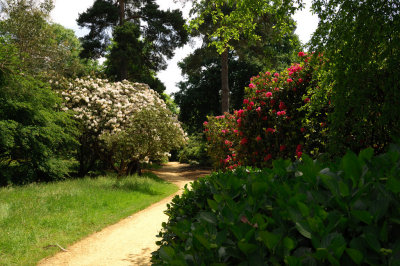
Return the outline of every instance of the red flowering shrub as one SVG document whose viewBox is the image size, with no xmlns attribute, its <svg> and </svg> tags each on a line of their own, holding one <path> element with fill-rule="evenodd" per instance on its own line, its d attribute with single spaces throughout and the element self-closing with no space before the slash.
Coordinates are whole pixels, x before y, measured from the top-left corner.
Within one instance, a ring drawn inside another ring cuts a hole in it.
<svg viewBox="0 0 400 266">
<path fill-rule="evenodd" d="M 225 115 L 213 117 L 213 116 L 208 117 L 208 122 L 204 122 L 205 132 L 209 144 L 208 147 L 208 152 L 214 164 L 214 168 L 225 168 L 232 169 L 238 166 L 237 155 L 237 146 L 241 143 L 247 142 L 247 140 L 241 139 L 240 140 L 237 128 L 237 120 L 236 116 L 226 113 Z"/>
<path fill-rule="evenodd" d="M 304 53 L 300 51 L 299 56 L 301 63 L 297 63 L 280 73 L 265 72 L 251 78 L 249 87 L 245 88 L 245 96 L 242 109 L 234 111 L 234 114 L 226 114 L 222 117 L 209 117 L 209 122 L 205 126 L 205 131 L 210 144 L 209 150 L 211 156 L 218 166 L 222 168 L 233 168 L 239 165 L 249 165 L 259 167 L 271 166 L 271 159 L 282 158 L 295 159 L 301 157 L 302 153 L 321 149 L 318 145 L 323 146 L 325 141 L 320 139 L 315 143 L 308 145 L 311 135 L 314 139 L 316 134 L 320 134 L 320 129 L 326 127 L 326 116 L 310 111 L 310 104 L 314 96 L 307 93 L 309 91 L 316 92 L 315 88 L 311 90 L 308 88 L 316 86 L 312 76 L 315 66 L 319 64 L 320 60 L 313 60 Z M 315 131 L 315 123 L 319 123 L 320 127 Z"/>
</svg>

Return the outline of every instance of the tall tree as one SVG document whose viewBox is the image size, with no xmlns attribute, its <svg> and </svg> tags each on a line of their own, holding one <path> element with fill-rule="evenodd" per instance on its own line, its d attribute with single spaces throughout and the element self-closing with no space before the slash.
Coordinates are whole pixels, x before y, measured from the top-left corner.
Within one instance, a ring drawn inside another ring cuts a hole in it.
<svg viewBox="0 0 400 266">
<path fill-rule="evenodd" d="M 196 50 L 182 61 L 179 65 L 186 80 L 178 84 L 180 90 L 174 94 L 175 102 L 179 105 L 180 111 L 179 119 L 184 123 L 186 130 L 190 133 L 200 132 L 202 128 L 202 124 L 206 119 L 206 115 L 216 115 L 220 114 L 221 99 L 220 88 L 217 84 L 221 82 L 221 62 L 220 57 L 215 47 L 208 45 L 208 39 L 206 36 L 202 47 Z M 250 77 L 255 75 L 261 71 L 276 69 L 277 70 L 282 70 L 288 66 L 293 60 L 293 54 L 301 47 L 298 38 L 293 32 L 289 35 L 279 41 L 274 40 L 273 36 L 263 32 L 263 39 L 257 47 L 249 47 L 243 43 L 237 45 L 236 51 L 230 51 L 228 60 L 230 72 L 229 78 L 230 98 L 230 109 L 241 109 L 243 101 L 244 87 L 249 85 Z"/>
<path fill-rule="evenodd" d="M 20 66 L 23 70 L 35 76 L 39 75 L 46 78 L 51 78 L 63 76 L 71 77 L 78 75 L 84 75 L 86 66 L 79 56 L 81 45 L 73 31 L 58 24 L 51 23 L 49 20 L 49 15 L 53 7 L 53 0 L 0 0 L 0 35 L 5 36 L 9 36 L 12 43 L 16 46 L 20 61 Z"/>
<path fill-rule="evenodd" d="M 185 23 L 180 10 L 169 10 L 165 11 L 161 10 L 154 0 L 96 0 L 93 5 L 85 12 L 80 15 L 77 21 L 80 26 L 90 28 L 89 34 L 82 38 L 83 46 L 82 57 L 91 58 L 97 58 L 106 55 L 107 49 L 111 44 L 109 34 L 110 30 L 113 31 L 113 39 L 107 63 L 108 73 L 115 75 L 117 80 L 126 79 L 143 82 L 143 76 L 154 76 L 155 72 L 167 68 L 166 59 L 172 58 L 175 48 L 183 46 L 187 42 L 188 36 L 184 28 Z M 138 69 L 141 74 L 137 75 Z"/>
<path fill-rule="evenodd" d="M 325 65 L 325 82 L 322 87 L 331 86 L 333 112 L 330 116 L 330 141 L 333 152 L 343 152 L 348 148 L 357 151 L 365 147 L 372 146 L 377 151 L 383 151 L 393 139 L 400 136 L 400 75 L 398 69 L 400 65 L 400 2 L 396 0 L 367 0 L 363 1 L 349 0 L 328 1 L 313 0 L 312 10 L 319 16 L 320 21 L 317 29 L 312 39 L 312 49 L 323 53 L 329 60 Z"/>
<path fill-rule="evenodd" d="M 191 31 L 200 29 L 201 25 L 207 21 L 207 17 L 211 17 L 214 26 L 210 28 L 212 30 L 206 33 L 221 56 L 221 112 L 229 112 L 229 98 L 228 55 L 229 49 L 235 49 L 238 42 L 245 40 L 249 44 L 256 44 L 256 42 L 261 40 L 261 36 L 257 32 L 257 24 L 261 22 L 268 22 L 269 17 L 276 25 L 270 24 L 271 28 L 276 28 L 281 36 L 291 32 L 293 28 L 293 21 L 289 18 L 297 9 L 302 7 L 302 0 L 293 1 L 289 0 L 279 1 L 281 0 L 267 1 L 241 0 L 236 1 L 218 0 L 194 0 L 192 12 L 195 16 L 189 23 L 188 28 Z"/>
</svg>

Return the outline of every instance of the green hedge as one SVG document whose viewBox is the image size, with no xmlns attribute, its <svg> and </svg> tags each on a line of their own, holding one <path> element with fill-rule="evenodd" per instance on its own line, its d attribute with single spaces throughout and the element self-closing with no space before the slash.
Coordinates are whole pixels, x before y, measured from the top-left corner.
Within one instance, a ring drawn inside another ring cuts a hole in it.
<svg viewBox="0 0 400 266">
<path fill-rule="evenodd" d="M 192 165 L 196 165 L 207 166 L 211 165 L 211 161 L 210 158 L 207 153 L 207 145 L 205 139 L 202 138 L 205 137 L 201 134 L 195 134 L 190 136 L 189 135 L 187 145 L 182 148 L 178 153 L 178 158 L 180 163 L 188 163 Z"/>
<path fill-rule="evenodd" d="M 339 162 L 326 165 L 303 155 L 302 162 L 292 162 L 281 160 L 273 161 L 273 167 L 262 170 L 253 170 L 238 168 L 234 172 L 216 173 L 194 182 L 191 190 L 186 189 L 181 197 L 176 196 L 166 212 L 169 217 L 168 223 L 163 223 L 163 229 L 160 233 L 159 249 L 153 253 L 152 262 L 156 265 L 325 265 L 350 265 L 359 264 L 382 265 L 400 265 L 400 146 L 392 145 L 391 149 L 385 154 L 373 157 L 373 149 L 363 150 L 358 156 L 349 151 Z"/>
</svg>

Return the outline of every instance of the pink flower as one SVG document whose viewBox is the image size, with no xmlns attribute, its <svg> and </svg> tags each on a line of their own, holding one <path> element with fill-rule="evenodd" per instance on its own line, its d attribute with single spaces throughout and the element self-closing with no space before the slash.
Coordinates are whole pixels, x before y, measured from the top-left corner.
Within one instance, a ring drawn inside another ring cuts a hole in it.
<svg viewBox="0 0 400 266">
<path fill-rule="evenodd" d="M 278 111 L 277 114 L 279 116 L 286 115 L 286 112 L 284 111 Z"/>
<path fill-rule="evenodd" d="M 249 102 L 249 100 L 248 99 L 244 99 L 243 102 L 243 104 L 247 105 Z"/>
<path fill-rule="evenodd" d="M 256 137 L 257 142 L 261 141 L 263 139 L 259 136 Z"/>
<path fill-rule="evenodd" d="M 226 130 L 222 130 L 220 131 L 224 134 L 226 134 Z"/>
<path fill-rule="evenodd" d="M 254 102 L 252 102 L 254 101 L 250 102 L 250 106 L 254 106 Z"/>
<path fill-rule="evenodd" d="M 300 57 L 306 56 L 305 55 L 305 53 L 301 51 L 298 53 L 299 58 Z"/>
<path fill-rule="evenodd" d="M 266 95 L 267 98 L 272 97 L 272 92 L 267 92 Z"/>
<path fill-rule="evenodd" d="M 274 78 L 273 80 L 274 82 L 278 82 L 278 78 Z"/>
<path fill-rule="evenodd" d="M 305 128 L 301 127 L 303 128 L 300 129 L 303 134 L 305 132 Z"/>
<path fill-rule="evenodd" d="M 288 78 L 287 81 L 288 83 L 292 83 L 290 82 L 294 81 L 290 78 Z"/>
<path fill-rule="evenodd" d="M 236 133 L 237 135 L 238 131 L 237 128 L 236 130 L 235 128 L 234 133 Z"/>
<path fill-rule="evenodd" d="M 271 73 L 267 71 L 267 72 L 264 73 L 269 76 L 271 75 Z"/>
<path fill-rule="evenodd" d="M 275 131 L 275 129 L 271 128 L 267 128 L 266 131 L 268 133 L 274 133 Z"/>
<path fill-rule="evenodd" d="M 253 83 L 250 83 L 249 86 L 250 89 L 252 89 L 256 87 Z"/>
<path fill-rule="evenodd" d="M 259 107 L 255 110 L 259 113 L 261 112 L 261 107 Z"/>
<path fill-rule="evenodd" d="M 238 117 L 242 117 L 244 110 L 242 109 L 238 110 L 237 113 Z"/>
<path fill-rule="evenodd" d="M 279 105 L 279 109 L 282 110 L 286 109 L 286 107 L 285 103 L 281 101 Z"/>
<path fill-rule="evenodd" d="M 274 75 L 275 77 L 279 77 L 279 73 L 275 73 Z"/>
<path fill-rule="evenodd" d="M 273 89 L 276 91 L 279 91 L 279 88 L 277 87 Z"/>
<path fill-rule="evenodd" d="M 203 124 L 204 126 L 208 125 L 208 122 L 206 120 Z"/>
<path fill-rule="evenodd" d="M 300 77 L 298 80 L 298 83 L 302 83 L 303 81 Z"/>
<path fill-rule="evenodd" d="M 300 145 L 299 143 L 296 148 L 297 153 L 298 152 L 301 151 L 302 147 L 301 143 Z"/>
<path fill-rule="evenodd" d="M 305 104 L 306 103 L 309 103 L 310 101 L 310 97 L 309 99 L 308 97 L 304 99 Z"/>
<path fill-rule="evenodd" d="M 297 151 L 299 152 L 296 152 L 297 157 L 300 158 L 302 156 L 302 152 L 301 151 Z"/>
<path fill-rule="evenodd" d="M 240 145 L 244 145 L 248 143 L 248 142 L 247 138 L 244 138 L 240 141 Z"/>
</svg>

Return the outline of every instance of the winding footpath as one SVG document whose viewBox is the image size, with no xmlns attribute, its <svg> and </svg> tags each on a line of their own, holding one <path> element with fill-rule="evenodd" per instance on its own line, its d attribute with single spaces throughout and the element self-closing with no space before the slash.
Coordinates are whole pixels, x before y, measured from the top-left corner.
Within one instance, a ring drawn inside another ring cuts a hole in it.
<svg viewBox="0 0 400 266">
<path fill-rule="evenodd" d="M 166 208 L 166 204 L 171 201 L 174 196 L 181 193 L 184 186 L 199 177 L 210 173 L 208 170 L 194 169 L 187 165 L 174 162 L 170 162 L 160 169 L 153 172 L 163 179 L 176 185 L 180 188 L 178 192 L 119 222 L 91 235 L 84 239 L 66 248 L 67 252 L 59 252 L 55 256 L 41 260 L 38 265 L 94 265 L 99 266 L 104 265 L 150 265 L 151 252 L 155 251 L 158 246 L 154 243 L 158 240 L 156 236 L 160 230 L 162 222 L 167 222 L 167 217 L 163 212 Z"/>
</svg>

